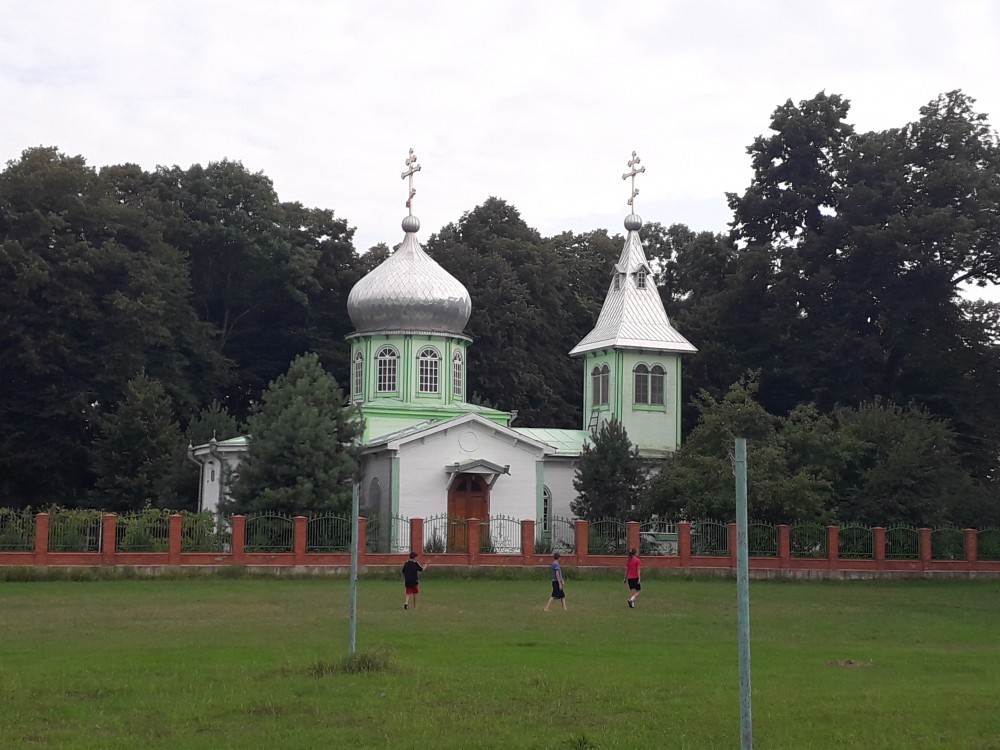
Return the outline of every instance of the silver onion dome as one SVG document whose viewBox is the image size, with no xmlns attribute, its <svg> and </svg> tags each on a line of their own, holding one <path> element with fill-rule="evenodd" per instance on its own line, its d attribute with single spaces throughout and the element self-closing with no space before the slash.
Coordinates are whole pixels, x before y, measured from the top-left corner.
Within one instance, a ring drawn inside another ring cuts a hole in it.
<svg viewBox="0 0 1000 750">
<path fill-rule="evenodd" d="M 357 333 L 381 331 L 410 330 L 462 334 L 471 314 L 471 299 L 465 286 L 425 253 L 417 241 L 415 232 L 419 229 L 419 221 L 414 216 L 406 216 L 403 221 L 405 236 L 399 249 L 355 285 L 348 298 L 348 312 Z"/>
</svg>

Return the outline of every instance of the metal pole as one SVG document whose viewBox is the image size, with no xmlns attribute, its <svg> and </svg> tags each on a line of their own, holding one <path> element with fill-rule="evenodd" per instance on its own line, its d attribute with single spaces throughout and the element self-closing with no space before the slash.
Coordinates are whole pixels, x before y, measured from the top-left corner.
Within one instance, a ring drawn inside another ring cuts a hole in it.
<svg viewBox="0 0 1000 750">
<path fill-rule="evenodd" d="M 752 750 L 751 666 L 749 624 L 749 589 L 747 529 L 747 477 L 746 473 L 747 453 L 745 438 L 735 438 L 735 447 L 737 558 L 738 637 L 739 657 L 741 750 Z"/>
<path fill-rule="evenodd" d="M 356 650 L 357 602 L 359 525 L 359 485 L 355 483 L 352 489 L 352 532 L 351 555 L 350 588 L 349 623 L 349 654 L 353 656 Z"/>
</svg>

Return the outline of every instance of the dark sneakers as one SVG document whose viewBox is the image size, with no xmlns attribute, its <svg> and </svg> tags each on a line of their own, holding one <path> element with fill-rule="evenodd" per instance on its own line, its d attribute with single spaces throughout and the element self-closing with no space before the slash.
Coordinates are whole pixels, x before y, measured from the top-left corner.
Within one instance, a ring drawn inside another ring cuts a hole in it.
<svg viewBox="0 0 1000 750">
<path fill-rule="evenodd" d="M 408 609 L 408 604 L 404 603 L 403 607 L 405 611 L 406 610 Z"/>
<path fill-rule="evenodd" d="M 629 599 L 627 602 L 629 608 L 634 608 L 635 606 L 635 604 L 633 600 Z"/>
</svg>

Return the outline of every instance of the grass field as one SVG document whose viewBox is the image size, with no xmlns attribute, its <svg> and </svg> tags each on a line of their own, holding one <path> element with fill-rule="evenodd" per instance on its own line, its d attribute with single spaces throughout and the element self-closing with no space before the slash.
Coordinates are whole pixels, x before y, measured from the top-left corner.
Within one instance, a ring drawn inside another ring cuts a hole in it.
<svg viewBox="0 0 1000 750">
<path fill-rule="evenodd" d="M 568 611 L 541 612 L 548 595 L 548 581 L 447 578 L 432 567 L 424 577 L 419 610 L 403 611 L 400 581 L 363 579 L 359 586 L 358 666 L 372 665 L 376 672 L 344 671 L 348 640 L 348 581 L 341 579 L 229 578 L 0 582 L 0 748 L 739 748 L 739 713 L 734 580 L 647 577 L 637 609 L 626 608 L 626 589 L 618 577 L 567 578 Z M 751 583 L 754 747 L 759 748 L 941 748 L 1000 749 L 1000 581 Z"/>
</svg>

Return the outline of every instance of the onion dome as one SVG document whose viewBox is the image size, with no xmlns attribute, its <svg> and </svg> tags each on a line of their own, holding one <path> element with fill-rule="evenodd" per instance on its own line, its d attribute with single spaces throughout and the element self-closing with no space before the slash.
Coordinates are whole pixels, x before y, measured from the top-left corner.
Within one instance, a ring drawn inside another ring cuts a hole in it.
<svg viewBox="0 0 1000 750">
<path fill-rule="evenodd" d="M 402 330 L 454 334 L 461 334 L 468 322 L 471 312 L 471 298 L 465 286 L 431 258 L 422 248 L 415 237 L 420 225 L 418 218 L 411 215 L 404 218 L 402 224 L 405 236 L 401 246 L 386 260 L 363 278 L 353 287 L 348 299 L 348 312 L 357 333 Z"/>
</svg>

